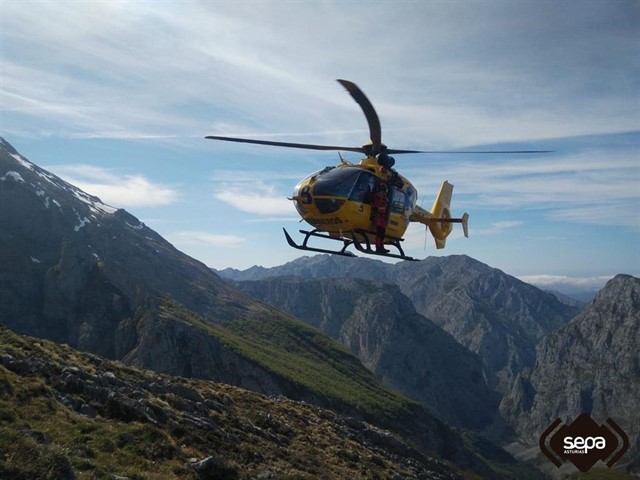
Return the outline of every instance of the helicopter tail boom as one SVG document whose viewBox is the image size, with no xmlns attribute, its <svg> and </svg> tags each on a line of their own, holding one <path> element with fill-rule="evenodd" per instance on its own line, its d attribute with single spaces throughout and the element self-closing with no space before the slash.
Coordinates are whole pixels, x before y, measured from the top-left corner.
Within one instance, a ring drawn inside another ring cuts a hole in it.
<svg viewBox="0 0 640 480">
<path fill-rule="evenodd" d="M 461 218 L 451 218 L 450 206 L 453 190 L 453 186 L 446 180 L 442 185 L 430 212 L 420 207 L 416 208 L 410 219 L 412 221 L 416 221 L 425 224 L 430 231 L 434 238 L 437 250 L 445 247 L 446 239 L 452 230 L 452 223 L 461 223 L 465 237 L 468 237 L 468 221 L 469 215 L 465 212 Z"/>
</svg>

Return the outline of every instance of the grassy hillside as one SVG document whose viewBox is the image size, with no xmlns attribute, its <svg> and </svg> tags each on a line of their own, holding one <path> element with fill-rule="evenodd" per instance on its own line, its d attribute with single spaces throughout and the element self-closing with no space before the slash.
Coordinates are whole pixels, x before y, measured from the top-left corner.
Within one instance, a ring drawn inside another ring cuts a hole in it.
<svg viewBox="0 0 640 480">
<path fill-rule="evenodd" d="M 281 398 L 272 398 L 233 387 L 210 382 L 181 379 L 135 369 L 60 345 L 19 336 L 0 326 L 0 478 L 23 479 L 112 479 L 118 476 L 133 479 L 153 479 L 264 478 L 425 478 L 455 479 L 460 477 L 440 461 L 428 458 L 395 436 L 349 417 L 343 417 L 325 409 Z"/>
<path fill-rule="evenodd" d="M 323 404 L 380 421 L 397 419 L 421 408 L 419 404 L 389 389 L 364 368 L 357 358 L 343 346 L 320 332 L 293 318 L 257 303 L 252 304 L 244 318 L 221 326 L 206 323 L 198 316 L 171 302 L 164 302 L 162 309 L 163 315 L 184 320 L 214 336 L 238 353 L 254 361 L 287 381 L 284 387 L 289 390 L 287 394 L 294 397 L 304 396 L 304 389 L 316 395 Z"/>
</svg>

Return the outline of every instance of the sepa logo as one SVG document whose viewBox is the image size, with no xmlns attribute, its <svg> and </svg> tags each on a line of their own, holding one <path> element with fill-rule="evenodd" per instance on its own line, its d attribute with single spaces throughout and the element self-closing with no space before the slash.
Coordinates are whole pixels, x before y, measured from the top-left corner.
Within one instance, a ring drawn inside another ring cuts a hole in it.
<svg viewBox="0 0 640 480">
<path fill-rule="evenodd" d="M 562 425 L 561 419 L 556 419 L 542 434 L 539 441 L 541 451 L 559 468 L 564 461 L 570 461 L 582 472 L 586 472 L 599 460 L 605 462 L 608 467 L 612 467 L 627 451 L 629 444 L 628 438 L 624 431 L 610 418 L 602 425 L 598 425 L 588 414 L 584 413 L 579 416 L 569 425 Z"/>
</svg>

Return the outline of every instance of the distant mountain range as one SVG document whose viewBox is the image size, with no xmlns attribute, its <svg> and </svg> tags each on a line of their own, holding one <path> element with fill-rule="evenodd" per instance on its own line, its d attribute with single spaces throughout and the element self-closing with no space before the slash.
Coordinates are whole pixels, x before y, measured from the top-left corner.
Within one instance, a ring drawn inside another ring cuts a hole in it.
<svg viewBox="0 0 640 480">
<path fill-rule="evenodd" d="M 399 394 L 379 381 L 345 348 L 317 330 L 268 305 L 261 303 L 224 281 L 203 264 L 183 254 L 125 210 L 117 210 L 32 163 L 0 139 L 0 322 L 15 332 L 48 339 L 128 364 L 169 374 L 227 383 L 276 397 L 281 396 L 318 405 L 387 430 L 412 445 L 425 456 L 444 459 L 460 471 L 472 471 L 484 478 L 515 478 L 504 466 L 492 466 L 471 450 L 460 434 L 432 415 L 424 405 Z M 53 409 L 82 407 L 83 402 L 98 413 L 109 407 L 128 415 L 141 415 L 136 397 L 109 405 L 109 395 L 89 399 L 77 397 L 67 403 L 52 392 Z M 427 332 L 434 327 L 415 314 L 413 323 Z M 3 339 L 4 353 L 16 359 L 15 351 Z M 72 354 L 64 353 L 67 363 L 63 368 L 75 368 Z M 467 351 L 466 356 L 480 378 L 477 361 Z M 78 383 L 67 393 L 78 394 L 81 387 Z M 465 351 L 449 340 L 450 347 Z M 87 368 L 79 358 L 77 368 Z M 212 416 L 215 408 L 203 407 Z M 12 437 L 25 435 L 12 430 Z M 39 348 L 26 346 L 26 351 Z"/>
<path fill-rule="evenodd" d="M 396 285 L 377 283 L 367 280 L 349 278 L 333 279 L 302 279 L 295 277 L 270 277 L 260 281 L 236 282 L 237 286 L 247 293 L 294 316 L 321 330 L 347 347 L 384 383 L 423 403 L 451 424 L 479 430 L 491 424 L 497 411 L 499 396 L 489 388 L 484 367 L 479 357 L 460 344 L 449 334 L 416 312 L 411 302 Z"/>
<path fill-rule="evenodd" d="M 579 307 L 568 305 L 550 294 L 466 256 L 430 257 L 420 262 L 405 262 L 393 264 L 367 259 L 339 259 L 326 255 L 303 257 L 281 266 L 268 269 L 253 267 L 243 272 L 228 269 L 217 272 L 222 276 L 236 281 L 280 277 L 317 278 L 358 278 L 380 283 L 392 283 L 411 301 L 417 313 L 430 320 L 452 335 L 457 341 L 479 356 L 487 369 L 487 379 L 489 386 L 503 393 L 507 391 L 515 376 L 525 368 L 534 366 L 536 344 L 547 334 L 561 327 L 580 311 Z M 279 301 L 272 304 L 286 310 L 285 302 Z"/>
</svg>

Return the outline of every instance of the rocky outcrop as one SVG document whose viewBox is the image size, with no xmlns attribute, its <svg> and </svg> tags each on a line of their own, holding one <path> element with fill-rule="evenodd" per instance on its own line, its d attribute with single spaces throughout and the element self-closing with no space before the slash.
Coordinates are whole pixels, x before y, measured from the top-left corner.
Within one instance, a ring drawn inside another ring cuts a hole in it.
<svg viewBox="0 0 640 480">
<path fill-rule="evenodd" d="M 416 269 L 406 266 L 400 269 L 396 278 L 403 291 L 413 302 L 418 312 L 425 315 L 452 335 L 461 343 L 481 357 L 487 369 L 495 374 L 494 387 L 503 394 L 520 371 L 535 364 L 535 348 L 539 341 L 547 334 L 564 326 L 579 310 L 561 303 L 552 295 L 504 273 L 465 256 L 453 256 L 441 258 L 432 258 Z"/>
<path fill-rule="evenodd" d="M 587 308 L 562 329 L 547 336 L 538 346 L 536 366 L 520 374 L 508 395 L 503 399 L 500 410 L 515 428 L 519 436 L 531 443 L 535 443 L 539 435 L 557 417 L 568 423 L 582 413 L 587 413 L 600 424 L 610 417 L 626 432 L 637 454 L 640 434 L 640 359 L 638 352 L 640 341 L 640 279 L 627 275 L 618 275 L 608 283 Z"/>
<path fill-rule="evenodd" d="M 397 286 L 356 279 L 303 279 L 292 277 L 273 277 L 260 281 L 248 281 L 236 283 L 242 290 L 260 300 L 264 301 L 321 330 L 347 347 L 384 383 L 425 404 L 436 414 L 451 424 L 479 430 L 492 422 L 497 411 L 498 397 L 487 385 L 483 365 L 477 356 L 462 346 L 450 335 L 416 312 L 411 303 L 400 291 Z"/>
</svg>

